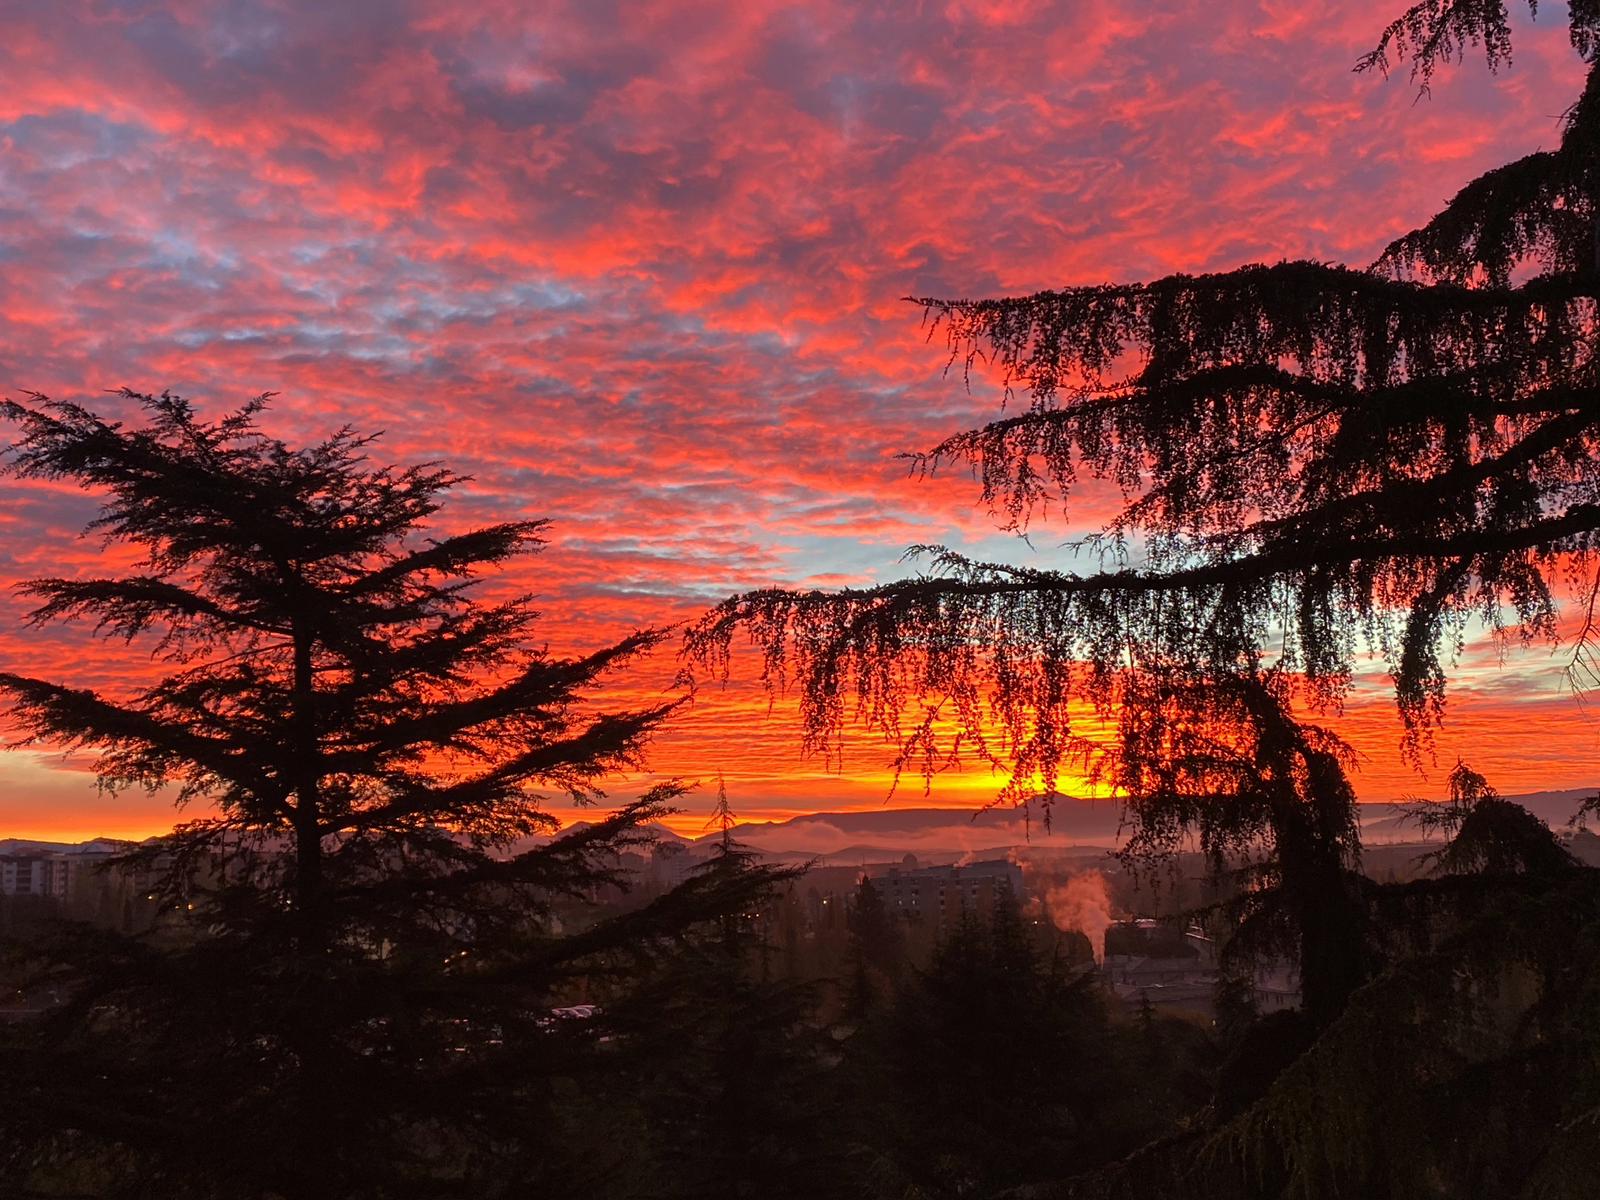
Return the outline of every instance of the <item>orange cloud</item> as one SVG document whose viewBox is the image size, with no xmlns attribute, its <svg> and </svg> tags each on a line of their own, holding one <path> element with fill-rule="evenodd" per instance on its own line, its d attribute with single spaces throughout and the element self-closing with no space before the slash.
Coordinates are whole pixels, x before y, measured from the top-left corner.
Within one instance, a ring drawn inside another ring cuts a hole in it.
<svg viewBox="0 0 1600 1200">
<path fill-rule="evenodd" d="M 508 584 L 540 592 L 558 649 L 612 640 L 634 625 L 682 620 L 739 587 L 892 579 L 903 545 L 927 540 L 1048 565 L 1058 543 L 1104 520 L 1115 496 L 1088 496 L 1026 546 L 996 534 L 960 473 L 915 482 L 894 457 L 992 416 L 997 395 L 978 377 L 969 396 L 899 296 L 992 294 L 1293 256 L 1362 263 L 1485 168 L 1550 142 L 1580 77 L 1559 20 L 1521 31 L 1516 66 L 1496 79 L 1471 66 L 1441 74 L 1424 104 L 1407 85 L 1349 73 L 1394 6 L 1370 0 L 1330 13 L 1276 0 L 1229 6 L 953 2 L 915 8 L 840 3 L 447 4 L 442 0 L 241 5 L 219 0 L 21 0 L 8 6 L 0 113 L 0 385 L 91 399 L 105 387 L 173 388 L 219 407 L 275 389 L 274 424 L 293 437 L 345 423 L 387 431 L 383 450 L 398 459 L 443 458 L 475 477 L 449 516 L 462 523 L 528 514 L 555 517 L 554 544 Z M 657 745 L 655 772 L 704 777 L 723 769 L 750 813 L 878 803 L 885 787 L 881 747 L 864 743 L 837 775 L 800 761 L 788 710 L 742 690 L 699 707 Z M 1470 662 L 1439 749 L 1446 767 L 1459 747 L 1505 791 L 1594 782 L 1600 753 L 1538 650 L 1493 669 Z M 0 757 L 0 831 L 157 829 L 172 816 L 159 799 L 93 800 L 80 772 Z M 86 504 L 68 491 L 8 485 L 0 509 L 0 580 L 105 566 L 99 545 L 77 540 Z M 149 667 L 67 630 L 19 632 L 20 601 L 0 598 L 0 652 L 11 667 L 116 686 Z M 1343 718 L 1369 757 L 1360 788 L 1373 799 L 1425 786 L 1394 755 L 1398 732 L 1380 681 Z M 991 784 L 985 772 L 938 794 L 965 805 Z M 672 666 L 661 662 L 628 688 L 660 688 Z M 1550 736 L 1545 749 L 1518 734 L 1532 721 Z"/>
</svg>

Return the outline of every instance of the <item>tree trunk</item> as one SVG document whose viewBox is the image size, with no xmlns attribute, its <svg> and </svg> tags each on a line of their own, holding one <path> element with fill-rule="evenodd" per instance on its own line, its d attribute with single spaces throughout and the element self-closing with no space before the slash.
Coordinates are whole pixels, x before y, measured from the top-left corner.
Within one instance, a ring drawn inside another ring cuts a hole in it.
<svg viewBox="0 0 1600 1200">
<path fill-rule="evenodd" d="M 295 809 L 296 854 L 294 888 L 294 904 L 300 916 L 304 933 L 309 936 L 320 922 L 323 897 L 323 874 L 318 758 L 318 742 L 311 637 L 297 628 L 294 634 L 294 679 L 293 686 L 296 796 Z"/>
<path fill-rule="evenodd" d="M 1352 892 L 1339 845 L 1322 834 L 1306 809 L 1307 801 L 1315 808 L 1316 797 L 1296 798 L 1275 820 L 1280 886 L 1298 931 L 1300 947 L 1300 976 L 1303 1010 L 1319 1028 L 1329 1023 L 1341 1012 L 1351 994 L 1365 979 L 1365 948 L 1359 904 Z"/>
</svg>

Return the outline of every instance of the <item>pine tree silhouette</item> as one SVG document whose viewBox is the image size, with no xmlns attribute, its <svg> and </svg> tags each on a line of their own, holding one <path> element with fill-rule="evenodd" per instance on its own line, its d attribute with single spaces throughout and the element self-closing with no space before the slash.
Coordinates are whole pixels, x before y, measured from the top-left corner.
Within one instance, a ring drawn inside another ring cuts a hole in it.
<svg viewBox="0 0 1600 1200">
<path fill-rule="evenodd" d="M 127 425 L 38 395 L 0 410 L 20 430 L 10 467 L 21 478 L 73 481 L 104 498 L 90 531 L 143 552 L 139 567 L 107 577 L 33 579 L 34 622 L 80 621 L 157 663 L 152 681 L 117 692 L 0 673 L 11 716 L 36 742 L 91 751 L 102 787 L 167 787 L 191 817 L 120 864 L 149 880 L 164 916 L 141 937 L 76 928 L 38 953 L 64 1003 L 41 1026 L 12 1030 L 0 1131 L 21 1179 L 42 1164 L 101 1175 L 131 1194 L 309 1197 L 405 1194 L 492 1180 L 537 1148 L 555 1083 L 588 1069 L 575 1039 L 551 1036 L 546 1012 L 609 956 L 644 954 L 689 926 L 747 902 L 755 883 L 736 877 L 697 880 L 639 911 L 562 930 L 594 890 L 627 886 L 621 852 L 642 841 L 682 788 L 669 785 L 563 836 L 543 800 L 600 801 L 604 777 L 634 763 L 676 702 L 610 712 L 590 700 L 605 675 L 661 641 L 653 629 L 571 659 L 537 649 L 532 598 L 484 599 L 472 590 L 487 569 L 539 548 L 544 521 L 517 521 L 430 537 L 428 524 L 463 478 L 436 464 L 393 468 L 370 461 L 375 439 L 346 430 L 299 448 L 264 433 L 265 396 L 214 422 L 176 396 L 124 393 L 146 422 Z"/>
</svg>

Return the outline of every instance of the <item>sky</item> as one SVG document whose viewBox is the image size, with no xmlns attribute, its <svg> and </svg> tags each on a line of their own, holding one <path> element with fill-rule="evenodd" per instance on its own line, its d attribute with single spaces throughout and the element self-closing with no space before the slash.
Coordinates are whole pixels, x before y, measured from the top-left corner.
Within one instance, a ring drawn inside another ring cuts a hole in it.
<svg viewBox="0 0 1600 1200">
<path fill-rule="evenodd" d="M 1560 115 L 1582 83 L 1560 5 L 1518 15 L 1515 61 L 1492 77 L 1477 60 L 1441 72 L 1425 100 L 1407 80 L 1351 73 L 1397 8 L 1393 0 L 1115 3 L 607 2 L 0 0 L 0 392 L 34 390 L 119 412 L 107 389 L 177 390 L 211 414 L 272 390 L 271 431 L 308 439 L 345 424 L 382 433 L 394 461 L 440 459 L 474 477 L 452 504 L 453 521 L 550 517 L 551 543 L 514 578 L 540 595 L 551 648 L 577 650 L 692 616 L 733 591 L 772 584 L 826 586 L 895 579 L 904 547 L 925 541 L 1032 565 L 1060 565 L 1060 542 L 1099 525 L 1110 501 L 1091 495 L 1023 543 L 997 531 L 969 478 L 910 479 L 898 458 L 999 412 L 994 381 L 951 374 L 904 296 L 993 296 L 1297 257 L 1362 265 L 1483 170 L 1558 140 Z M 1470 643 L 1459 662 L 1435 769 L 1408 767 L 1381 662 L 1371 661 L 1337 726 L 1364 755 L 1355 783 L 1364 800 L 1438 794 L 1458 754 L 1507 792 L 1600 784 L 1600 724 L 1562 685 L 1560 651 Z M 840 765 L 802 760 L 792 703 L 767 703 L 748 655 L 727 688 L 708 687 L 654 746 L 649 770 L 617 781 L 619 798 L 659 777 L 726 778 L 734 809 L 749 819 L 885 804 L 887 750 L 860 734 Z M 84 762 L 39 747 L 0 755 L 0 837 L 147 836 L 171 825 L 164 796 L 96 794 Z M 105 569 L 105 548 L 77 536 L 94 503 L 69 489 L 4 482 L 0 498 L 0 582 Z M 0 657 L 14 670 L 116 690 L 150 669 L 145 649 L 97 644 L 75 630 L 22 631 L 22 600 L 0 593 Z M 893 802 L 974 806 L 1003 782 L 982 771 L 902 788 Z M 670 651 L 616 686 L 619 696 L 658 696 L 675 671 Z"/>
</svg>

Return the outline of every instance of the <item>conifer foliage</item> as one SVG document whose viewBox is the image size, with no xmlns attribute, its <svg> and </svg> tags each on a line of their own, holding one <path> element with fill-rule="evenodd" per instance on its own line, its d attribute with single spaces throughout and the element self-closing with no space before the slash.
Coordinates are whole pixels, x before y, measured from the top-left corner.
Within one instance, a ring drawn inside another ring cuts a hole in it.
<svg viewBox="0 0 1600 1200">
<path fill-rule="evenodd" d="M 804 867 L 764 865 L 756 852 L 735 839 L 736 818 L 721 779 L 709 827 L 715 839 L 709 857 L 696 871 L 702 880 L 722 880 L 726 891 L 741 886 L 751 902 L 686 937 L 678 951 L 640 991 L 632 1028 L 637 1073 L 622 1076 L 630 1101 L 642 1110 L 648 1132 L 632 1141 L 634 1156 L 653 1155 L 657 1166 L 650 1195 L 688 1200 L 821 1200 L 848 1193 L 835 1134 L 828 1040 L 815 1018 L 816 988 L 776 973 L 765 924 L 778 888 L 803 873 Z"/>
<path fill-rule="evenodd" d="M 1569 590 L 1588 619 L 1566 648 L 1575 685 L 1598 683 L 1595 608 L 1600 589 L 1600 73 L 1600 6 L 1581 0 L 1568 7 L 1572 44 L 1588 66 L 1585 89 L 1564 117 L 1560 145 L 1489 172 L 1364 269 L 1301 260 L 1137 283 L 1076 286 L 1013 298 L 916 300 L 965 372 L 981 363 L 1000 375 L 1011 412 L 911 457 L 919 471 L 969 466 L 996 518 L 1019 533 L 1050 508 L 1067 508 L 1084 480 L 1111 481 L 1124 495 L 1119 514 L 1077 550 L 1099 568 L 1084 572 L 976 561 L 939 545 L 912 548 L 927 568 L 908 580 L 841 592 L 763 590 L 729 598 L 688 633 L 687 654 L 698 669 L 726 673 L 737 637 L 757 644 L 772 684 L 798 683 L 807 747 L 827 753 L 856 718 L 897 746 L 897 766 L 931 773 L 966 755 L 1011 773 L 1000 801 L 1049 804 L 1064 776 L 1086 776 L 1127 796 L 1132 848 L 1160 852 L 1193 831 L 1213 850 L 1265 843 L 1280 869 L 1295 856 L 1328 886 L 1356 852 L 1351 792 L 1336 738 L 1295 718 L 1297 709 L 1336 712 L 1367 649 L 1388 661 L 1408 752 L 1422 756 L 1444 707 L 1449 660 L 1476 621 L 1503 637 L 1558 639 L 1558 603 Z M 1497 0 L 1424 0 L 1391 24 L 1359 68 L 1379 71 L 1404 58 L 1423 87 L 1439 65 L 1476 45 L 1495 68 L 1509 55 L 1508 7 Z M 1323 944 L 1344 947 L 1335 997 L 1361 976 L 1346 934 L 1330 928 Z"/>
<path fill-rule="evenodd" d="M 1487 173 L 1364 269 L 1303 260 L 989 300 L 916 300 L 958 370 L 998 373 L 1009 412 L 911 457 L 915 471 L 969 467 L 998 522 L 1019 534 L 1095 480 L 1121 488 L 1118 515 L 1076 550 L 1087 571 L 978 562 L 939 545 L 912 548 L 926 569 L 900 582 L 839 592 L 764 590 L 727 599 L 687 634 L 692 668 L 725 674 L 739 639 L 755 643 L 771 685 L 798 684 L 807 748 L 830 753 L 850 720 L 886 735 L 901 767 L 932 773 L 965 754 L 1011 772 L 999 801 L 1049 803 L 1064 775 L 1084 775 L 1127 796 L 1131 856 L 1167 855 L 1191 835 L 1220 863 L 1266 851 L 1241 934 L 1285 929 L 1301 965 L 1306 1013 L 1252 1080 L 1181 1136 L 1051 1195 L 1325 1196 L 1507 1194 L 1575 1195 L 1593 1184 L 1592 1155 L 1573 1153 L 1567 1132 L 1594 1127 L 1594 1070 L 1593 1028 L 1594 882 L 1529 814 L 1478 789 L 1451 804 L 1442 878 L 1382 888 L 1354 875 L 1360 849 L 1344 745 L 1303 713 L 1337 714 L 1360 656 L 1374 650 L 1389 664 L 1407 752 L 1422 757 L 1444 706 L 1451 658 L 1476 623 L 1503 637 L 1560 639 L 1559 601 L 1576 598 L 1579 632 L 1564 645 L 1574 686 L 1600 684 L 1600 454 L 1600 5 L 1578 0 L 1566 10 L 1586 84 L 1563 118 L 1560 144 Z M 1438 67 L 1476 46 L 1496 68 L 1510 55 L 1509 8 L 1498 0 L 1423 0 L 1390 25 L 1358 68 L 1383 71 L 1404 60 L 1424 90 Z M 1538 1111 L 1537 1136 L 1515 1114 Z M 1462 1137 L 1480 1119 L 1496 1134 Z"/>
<path fill-rule="evenodd" d="M 1347 691 L 1355 656 L 1370 646 L 1387 658 L 1411 747 L 1420 751 L 1443 706 L 1449 656 L 1474 616 L 1496 630 L 1555 637 L 1558 598 L 1569 583 L 1594 612 L 1600 506 L 1597 222 L 1600 218 L 1600 8 L 1582 0 L 1569 7 L 1573 45 L 1590 65 L 1583 93 L 1565 116 L 1560 145 L 1488 173 L 1364 270 L 1303 260 L 1130 284 L 1081 286 L 998 300 L 917 300 L 961 367 L 987 363 L 1019 397 L 1005 418 L 951 437 L 912 460 L 925 473 L 952 464 L 970 466 L 998 519 L 1019 532 L 1048 507 L 1068 506 L 1081 480 L 1111 480 L 1124 491 L 1122 511 L 1081 551 L 1100 554 L 1101 569 L 1085 573 L 975 561 L 940 546 L 914 547 L 928 568 L 903 582 L 837 592 L 757 591 L 726 600 L 690 633 L 690 653 L 714 670 L 725 669 L 736 632 L 762 646 L 771 678 L 799 680 L 809 745 L 826 751 L 854 713 L 899 744 L 902 764 L 937 769 L 954 748 L 939 731 L 958 729 L 961 748 L 1012 770 L 1011 800 L 1048 792 L 1102 749 L 1083 734 L 1083 699 L 1109 710 L 1140 701 L 1145 672 L 1254 673 L 1265 656 L 1302 680 L 1301 697 L 1328 707 Z M 1424 84 L 1439 63 L 1478 43 L 1495 66 L 1508 55 L 1507 6 L 1494 0 L 1427 0 L 1394 23 L 1362 66 L 1381 69 L 1403 54 Z M 1575 679 L 1591 674 L 1594 623 L 1570 648 Z"/>
<path fill-rule="evenodd" d="M 143 553 L 137 569 L 100 578 L 41 578 L 27 584 L 36 622 L 76 621 L 154 651 L 158 678 L 123 693 L 0 673 L 10 719 L 33 741 L 91 751 L 105 787 L 165 787 L 199 813 L 122 865 L 146 872 L 165 914 L 151 933 L 129 939 L 78 935 L 42 955 L 67 1003 L 14 1047 L 0 1131 L 24 1161 L 99 1162 L 111 1180 L 168 1194 L 351 1196 L 489 1178 L 536 1147 L 550 1079 L 579 1070 L 573 1039 L 551 1036 L 546 1013 L 578 975 L 742 902 L 745 879 L 698 880 L 643 909 L 561 934 L 553 909 L 624 881 L 618 856 L 677 793 L 664 788 L 564 837 L 542 805 L 547 796 L 599 801 L 604 776 L 633 763 L 673 703 L 609 712 L 588 698 L 604 675 L 660 640 L 650 629 L 578 658 L 539 650 L 531 598 L 474 592 L 485 570 L 539 548 L 543 521 L 516 521 L 430 537 L 427 527 L 461 477 L 438 465 L 391 467 L 371 462 L 374 439 L 348 431 L 296 448 L 262 430 L 265 396 L 214 422 L 176 396 L 126 394 L 144 422 L 127 425 L 39 395 L 0 409 L 19 432 L 10 467 L 22 478 L 76 481 L 104 499 L 91 531 Z"/>
</svg>

